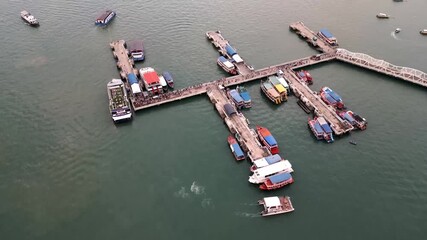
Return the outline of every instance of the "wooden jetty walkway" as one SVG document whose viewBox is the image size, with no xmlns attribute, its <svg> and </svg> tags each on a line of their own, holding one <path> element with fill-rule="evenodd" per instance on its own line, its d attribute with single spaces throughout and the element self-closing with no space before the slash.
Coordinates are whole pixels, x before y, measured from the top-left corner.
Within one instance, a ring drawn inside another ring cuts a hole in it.
<svg viewBox="0 0 427 240">
<path fill-rule="evenodd" d="M 110 46 L 113 52 L 113 55 L 117 62 L 117 68 L 119 69 L 121 78 L 127 81 L 127 77 L 129 73 L 133 73 L 138 76 L 138 71 L 134 67 L 134 61 L 130 58 L 129 57 L 129 53 L 126 47 L 125 46 L 125 41 L 123 40 L 119 40 L 110 43 Z"/>
<path fill-rule="evenodd" d="M 306 40 L 308 44 L 312 45 L 314 47 L 318 50 L 325 53 L 334 53 L 337 47 L 338 46 L 332 46 L 325 41 L 325 40 L 321 38 L 315 33 L 307 27 L 305 26 L 303 22 L 296 22 L 289 25 L 290 29 L 292 30 L 298 35 Z"/>
</svg>

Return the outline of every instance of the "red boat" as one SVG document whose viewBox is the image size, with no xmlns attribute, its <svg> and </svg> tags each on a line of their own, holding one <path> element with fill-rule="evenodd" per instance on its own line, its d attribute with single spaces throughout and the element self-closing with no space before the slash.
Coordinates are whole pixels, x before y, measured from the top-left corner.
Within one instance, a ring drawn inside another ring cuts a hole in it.
<svg viewBox="0 0 427 240">
<path fill-rule="evenodd" d="M 260 140 L 268 149 L 271 153 L 272 154 L 278 154 L 279 152 L 279 150 L 277 142 L 268 129 L 260 126 L 256 126 L 257 133 Z"/>
<path fill-rule="evenodd" d="M 262 190 L 272 190 L 277 189 L 289 184 L 293 183 L 294 181 L 290 173 L 284 172 L 285 173 L 280 173 L 267 178 L 259 187 Z"/>
<path fill-rule="evenodd" d="M 299 78 L 307 83 L 307 85 L 312 85 L 313 83 L 313 79 L 311 75 L 308 71 L 304 70 L 302 70 L 297 72 L 297 75 Z"/>
<path fill-rule="evenodd" d="M 237 161 L 243 160 L 245 159 L 245 155 L 239 145 L 236 139 L 231 135 L 229 135 L 227 140 L 229 144 L 231 150 L 234 156 Z"/>
</svg>

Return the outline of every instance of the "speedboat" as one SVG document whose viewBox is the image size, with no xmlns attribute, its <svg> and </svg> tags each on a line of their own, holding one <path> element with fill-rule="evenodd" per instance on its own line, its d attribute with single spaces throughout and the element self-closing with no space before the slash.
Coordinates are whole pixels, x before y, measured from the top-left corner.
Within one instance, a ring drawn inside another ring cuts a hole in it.
<svg viewBox="0 0 427 240">
<path fill-rule="evenodd" d="M 396 28 L 394 32 L 397 33 L 398 33 L 402 30 L 400 28 Z"/>
<path fill-rule="evenodd" d="M 424 29 L 420 31 L 420 34 L 425 35 L 427 35 L 427 29 Z"/>
<path fill-rule="evenodd" d="M 22 19 L 26 21 L 26 22 L 32 26 L 39 26 L 39 23 L 37 19 L 29 12 L 25 10 L 22 10 L 20 14 Z"/>
<path fill-rule="evenodd" d="M 384 13 L 379 13 L 375 16 L 378 18 L 383 19 L 388 19 L 390 16 L 388 14 Z"/>
</svg>

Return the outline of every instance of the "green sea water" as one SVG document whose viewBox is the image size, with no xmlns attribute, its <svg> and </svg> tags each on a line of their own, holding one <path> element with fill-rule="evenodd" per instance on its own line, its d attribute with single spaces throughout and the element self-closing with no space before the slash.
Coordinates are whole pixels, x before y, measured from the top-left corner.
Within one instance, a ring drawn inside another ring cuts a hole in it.
<svg viewBox="0 0 427 240">
<path fill-rule="evenodd" d="M 0 3 L 3 12 L 0 16 L 0 112 L 0 238 L 5 240 L 36 239 L 255 239 L 273 238 L 306 239 L 424 239 L 427 234 L 427 126 L 426 89 L 344 63 L 332 62 L 308 68 L 314 79 L 314 91 L 328 85 L 340 94 L 348 107 L 369 120 L 368 130 L 336 138 L 332 145 L 316 141 L 307 127 L 307 116 L 298 106 L 294 97 L 280 106 L 272 105 L 261 93 L 258 83 L 245 84 L 252 97 L 253 109 L 243 112 L 253 126 L 260 124 L 270 129 L 280 145 L 281 154 L 293 164 L 295 184 L 273 192 L 263 192 L 248 182 L 250 163 L 234 161 L 227 144 L 228 131 L 206 95 L 138 112 L 131 123 L 114 125 L 109 115 L 106 83 L 119 75 L 108 43 L 114 40 L 143 39 L 146 50 L 146 61 L 136 67 L 151 66 L 159 72 L 169 71 L 174 75 L 176 89 L 228 76 L 216 65 L 217 52 L 205 36 L 206 31 L 219 29 L 249 64 L 259 68 L 311 55 L 317 53 L 287 28 L 291 22 L 301 21 L 314 30 L 326 27 L 338 38 L 340 46 L 354 52 L 362 52 L 398 65 L 411 67 L 427 72 L 427 38 L 420 35 L 419 30 L 427 28 L 426 1 L 416 0 L 398 3 L 388 0 L 369 1 L 295 0 L 228 0 L 101 1 L 5 0 Z M 290 195 L 296 211 L 291 214 L 262 218 L 256 200 L 273 195 Z M 93 23 L 98 14 L 104 9 L 115 9 L 118 15 L 108 28 L 96 28 Z M 24 9 L 29 10 L 40 20 L 40 28 L 30 28 L 20 19 L 19 12 Z M 387 20 L 379 20 L 374 16 L 379 12 L 385 12 L 393 16 Z M 397 26 L 402 29 L 401 34 L 392 33 Z M 356 146 L 349 144 L 350 139 L 358 142 Z"/>
</svg>

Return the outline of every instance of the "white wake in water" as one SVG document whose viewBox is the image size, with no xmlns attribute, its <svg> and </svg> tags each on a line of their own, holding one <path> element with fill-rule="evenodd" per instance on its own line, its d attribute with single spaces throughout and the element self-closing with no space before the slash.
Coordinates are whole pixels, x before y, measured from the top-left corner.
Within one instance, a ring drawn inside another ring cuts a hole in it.
<svg viewBox="0 0 427 240">
<path fill-rule="evenodd" d="M 237 216 L 244 217 L 253 218 L 262 217 L 259 213 L 255 213 L 241 212 L 235 212 L 236 217 Z"/>
<path fill-rule="evenodd" d="M 204 189 L 205 189 L 203 186 L 199 185 L 197 185 L 196 181 L 194 181 L 191 186 L 190 189 L 190 191 L 197 195 L 203 194 L 204 193 Z"/>
<path fill-rule="evenodd" d="M 397 40 L 400 40 L 397 36 L 394 30 L 393 32 L 392 30 L 391 35 L 392 37 Z"/>
</svg>

